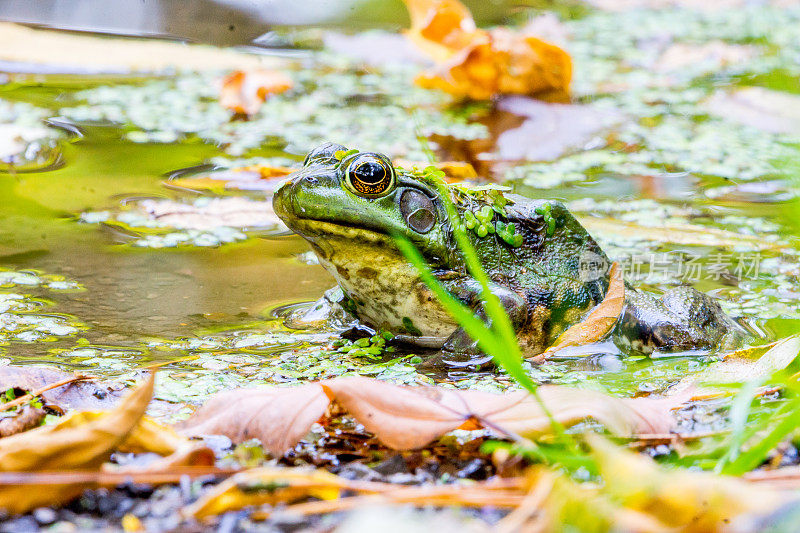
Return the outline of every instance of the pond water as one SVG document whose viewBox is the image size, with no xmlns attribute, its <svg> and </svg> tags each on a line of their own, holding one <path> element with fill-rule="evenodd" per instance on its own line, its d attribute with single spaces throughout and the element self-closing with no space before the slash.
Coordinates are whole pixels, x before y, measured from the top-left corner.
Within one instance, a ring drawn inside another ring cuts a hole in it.
<svg viewBox="0 0 800 533">
<path fill-rule="evenodd" d="M 121 378 L 152 362 L 170 362 L 160 376 L 160 398 L 194 402 L 219 389 L 259 383 L 280 383 L 357 373 L 412 383 L 438 381 L 497 390 L 508 386 L 508 379 L 489 372 L 426 375 L 417 371 L 412 354 L 372 357 L 335 351 L 329 331 L 289 331 L 273 313 L 277 307 L 315 300 L 334 282 L 309 256 L 305 242 L 273 225 L 268 212 L 269 186 L 249 180 L 215 193 L 170 186 L 168 175 L 187 168 L 179 177 L 230 177 L 229 169 L 253 164 L 296 165 L 306 150 L 329 140 L 422 163 L 433 153 L 439 160 L 469 160 L 487 177 L 506 183 L 522 195 L 564 200 L 636 283 L 659 292 L 684 281 L 715 295 L 764 342 L 800 330 L 797 247 L 791 235 L 792 161 L 796 161 L 800 127 L 778 121 L 783 107 L 774 93 L 797 97 L 800 9 L 759 8 L 737 11 L 633 11 L 621 15 L 594 11 L 562 25 L 571 36 L 567 46 L 575 62 L 574 109 L 565 114 L 549 106 L 511 100 L 492 106 L 452 104 L 445 95 L 412 86 L 417 64 L 362 64 L 358 47 L 321 48 L 325 35 L 304 29 L 282 31 L 284 41 L 315 46 L 298 62 L 286 64 L 297 89 L 271 98 L 251 121 L 235 121 L 216 103 L 216 74 L 183 74 L 172 77 L 132 78 L 12 75 L 0 89 L 0 122 L 31 130 L 48 123 L 24 154 L 0 172 L 0 358 L 13 363 L 47 363 Z M 531 371 L 542 380 L 602 387 L 625 394 L 658 390 L 703 367 L 710 358 L 694 355 L 655 359 L 627 358 L 602 345 L 592 357 L 560 360 Z M 207 202 L 216 197 L 245 200 L 266 218 L 242 228 L 227 226 Z M 179 209 L 184 206 L 208 224 L 187 227 L 152 214 L 152 209 Z M 751 87 L 763 124 L 748 123 L 748 105 L 729 96 Z M 375 42 L 391 48 L 396 37 L 367 32 Z"/>
</svg>

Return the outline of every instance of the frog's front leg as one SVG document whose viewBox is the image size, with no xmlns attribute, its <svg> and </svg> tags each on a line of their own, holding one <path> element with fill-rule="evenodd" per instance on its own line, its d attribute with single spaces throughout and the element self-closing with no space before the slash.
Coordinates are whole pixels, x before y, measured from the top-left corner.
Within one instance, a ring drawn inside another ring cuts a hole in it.
<svg viewBox="0 0 800 533">
<path fill-rule="evenodd" d="M 437 358 L 447 366 L 459 367 L 484 364 L 491 361 L 491 356 L 487 356 L 478 346 L 478 342 L 470 337 L 464 329 L 459 327 L 446 339 Z M 481 286 L 476 280 L 444 282 L 445 287 L 460 301 L 474 310 L 475 316 L 482 320 L 487 326 L 492 327 L 492 321 L 486 314 L 481 296 Z M 520 329 L 527 317 L 527 306 L 525 300 L 518 294 L 504 287 L 494 284 L 489 284 L 489 290 L 498 298 L 509 317 L 515 330 Z"/>
<path fill-rule="evenodd" d="M 623 351 L 629 353 L 650 354 L 657 350 L 661 352 L 673 352 L 691 350 L 724 350 L 734 348 L 742 343 L 746 335 L 742 327 L 725 314 L 716 299 L 689 287 L 678 287 L 668 291 L 659 298 L 645 292 L 629 288 L 626 292 L 626 303 L 613 334 L 614 343 Z"/>
</svg>

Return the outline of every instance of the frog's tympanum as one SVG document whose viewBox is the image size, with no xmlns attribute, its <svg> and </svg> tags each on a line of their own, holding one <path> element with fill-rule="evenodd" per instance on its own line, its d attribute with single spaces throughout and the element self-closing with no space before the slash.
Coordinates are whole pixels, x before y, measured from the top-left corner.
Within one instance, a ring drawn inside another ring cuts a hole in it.
<svg viewBox="0 0 800 533">
<path fill-rule="evenodd" d="M 452 364 L 472 364 L 482 361 L 478 346 L 453 320 L 422 281 L 416 268 L 397 250 L 393 236 L 404 236 L 418 248 L 443 286 L 484 319 L 479 285 L 468 273 L 454 237 L 453 223 L 462 225 L 471 240 L 492 283 L 491 288 L 503 304 L 515 326 L 521 346 L 529 356 L 543 352 L 565 329 L 580 321 L 607 294 L 609 258 L 561 202 L 531 199 L 504 193 L 497 187 L 469 188 L 446 184 L 436 172 L 397 169 L 384 155 L 354 151 L 330 142 L 308 153 L 302 170 L 292 175 L 274 194 L 274 210 L 289 227 L 308 241 L 324 267 L 333 275 L 342 291 L 344 305 L 363 325 L 386 330 L 420 346 L 439 347 Z M 744 330 L 723 312 L 716 300 L 689 287 L 675 288 L 658 297 L 627 287 L 626 303 L 613 334 L 614 341 L 625 353 L 641 353 L 720 349 L 740 342 Z M 450 221 L 442 195 L 448 195 L 461 220 Z"/>
</svg>

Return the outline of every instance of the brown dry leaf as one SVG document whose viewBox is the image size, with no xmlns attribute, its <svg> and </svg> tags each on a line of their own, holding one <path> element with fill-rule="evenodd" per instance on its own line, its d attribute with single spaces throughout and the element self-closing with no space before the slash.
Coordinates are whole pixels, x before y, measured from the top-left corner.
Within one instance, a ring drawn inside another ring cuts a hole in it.
<svg viewBox="0 0 800 533">
<path fill-rule="evenodd" d="M 246 507 L 267 504 L 289 503 L 309 497 L 315 497 L 323 500 L 338 499 L 342 491 L 353 483 L 321 469 L 315 470 L 296 468 L 282 468 L 267 467 L 251 469 L 235 475 L 212 489 L 191 505 L 183 509 L 182 514 L 187 517 L 199 519 L 224 513 L 228 511 Z"/>
<path fill-rule="evenodd" d="M 708 246 L 727 246 L 731 247 L 746 246 L 760 250 L 778 250 L 786 245 L 779 242 L 765 241 L 762 237 L 742 234 L 716 228 L 691 224 L 673 224 L 657 226 L 645 226 L 637 223 L 608 218 L 602 218 L 583 215 L 580 219 L 582 225 L 592 233 L 607 233 L 614 236 L 636 237 L 644 240 L 677 244 Z"/>
<path fill-rule="evenodd" d="M 334 401 L 368 429 L 386 446 L 396 449 L 413 449 L 422 447 L 444 434 L 458 428 L 471 429 L 489 427 L 501 433 L 531 435 L 550 432 L 550 421 L 535 398 L 524 392 L 497 394 L 480 391 L 453 390 L 434 387 L 404 387 L 364 377 L 344 377 L 292 388 L 263 388 L 228 391 L 214 396 L 180 427 L 186 434 L 224 434 L 237 443 L 257 436 L 273 455 L 281 455 L 308 433 L 312 425 L 324 415 L 330 401 Z M 546 386 L 539 389 L 540 396 L 555 418 L 563 424 L 572 424 L 592 417 L 620 435 L 668 433 L 674 424 L 670 409 L 683 400 L 619 399 L 597 392 L 558 386 Z"/>
<path fill-rule="evenodd" d="M 234 71 L 222 80 L 219 97 L 219 104 L 236 114 L 251 116 L 258 112 L 262 104 L 268 96 L 286 91 L 293 87 L 293 81 L 287 76 L 277 71 L 262 69 L 257 69 L 246 71 Z"/>
<path fill-rule="evenodd" d="M 659 467 L 652 459 L 636 453 L 624 451 L 596 435 L 588 435 L 587 439 L 590 444 L 604 482 L 604 491 L 624 507 L 633 511 L 646 513 L 669 527 L 681 527 L 681 531 L 694 532 L 722 531 L 737 516 L 748 513 L 764 514 L 774 510 L 788 501 L 791 495 L 751 484 L 737 478 L 683 470 L 670 471 Z"/>
<path fill-rule="evenodd" d="M 99 467 L 124 440 L 140 421 L 152 395 L 155 377 L 151 375 L 147 381 L 124 398 L 115 409 L 106 412 L 100 417 L 78 426 L 56 424 L 39 428 L 5 438 L 0 440 L 0 472 L 19 472 L 64 471 Z M 42 505 L 49 505 L 68 500 L 80 493 L 86 485 L 81 484 L 53 485 L 40 486 L 22 485 L 0 485 L 0 507 L 10 513 L 21 513 Z"/>
<path fill-rule="evenodd" d="M 542 354 L 546 359 L 546 354 L 555 352 L 567 347 L 584 345 L 600 341 L 609 333 L 616 323 L 624 305 L 625 293 L 624 281 L 618 264 L 614 262 L 611 266 L 609 273 L 609 288 L 602 302 L 592 310 L 586 318 L 581 322 L 572 326 L 559 336 L 555 343 Z"/>
<path fill-rule="evenodd" d="M 227 436 L 237 444 L 257 436 L 265 448 L 275 455 L 281 455 L 307 434 L 313 424 L 323 416 L 329 404 L 329 400 L 319 383 L 313 383 L 296 387 L 287 388 L 267 387 L 226 391 L 213 396 L 186 421 L 178 426 L 183 433 L 191 435 L 218 434 Z"/>
<path fill-rule="evenodd" d="M 64 411 L 72 409 L 101 409 L 108 408 L 117 403 L 124 393 L 124 387 L 119 384 L 100 383 L 93 381 L 78 381 L 45 391 L 40 395 L 49 406 L 58 408 Z M 9 365 L 0 367 L 0 390 L 4 391 L 12 388 L 35 392 L 48 386 L 75 377 L 75 375 L 50 368 L 31 366 L 15 366 Z"/>
<path fill-rule="evenodd" d="M 419 77 L 416 82 L 424 87 L 441 89 L 458 97 L 485 100 L 499 94 L 523 94 L 530 95 L 548 93 L 568 94 L 572 73 L 572 60 L 565 51 L 530 34 L 513 32 L 500 27 L 489 31 L 477 29 L 470 13 L 458 0 L 405 0 L 413 23 L 408 35 L 419 47 L 439 63 L 436 69 Z"/>
</svg>

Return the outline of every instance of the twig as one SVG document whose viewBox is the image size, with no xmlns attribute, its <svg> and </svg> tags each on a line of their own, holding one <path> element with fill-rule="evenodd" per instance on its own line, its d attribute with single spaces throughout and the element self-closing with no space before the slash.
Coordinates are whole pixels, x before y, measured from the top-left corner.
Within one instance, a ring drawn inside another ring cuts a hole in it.
<svg viewBox="0 0 800 533">
<path fill-rule="evenodd" d="M 513 533 L 523 530 L 523 526 L 536 514 L 540 512 L 543 503 L 553 488 L 554 479 L 554 475 L 546 475 L 536 483 L 524 498 L 518 507 L 505 517 L 495 526 L 494 530 L 499 533 Z"/>
<path fill-rule="evenodd" d="M 280 509 L 255 511 L 250 517 L 255 520 L 264 520 L 277 512 L 304 515 L 322 514 L 349 510 L 359 507 L 380 504 L 390 504 L 394 505 L 411 504 L 422 506 L 458 506 L 481 507 L 490 506 L 512 508 L 519 506 L 524 500 L 523 494 L 517 490 L 509 489 L 485 491 L 486 487 L 444 486 L 446 487 L 402 487 L 378 494 L 355 496 L 331 500 L 314 501 L 291 505 Z"/>
<path fill-rule="evenodd" d="M 95 378 L 91 376 L 80 375 L 78 376 L 74 376 L 46 386 L 39 389 L 38 390 L 15 399 L 6 403 L 0 405 L 0 412 L 6 411 L 28 402 L 34 398 L 50 390 L 69 384 L 81 381 L 91 380 Z"/>
<path fill-rule="evenodd" d="M 110 472 L 81 470 L 73 471 L 8 472 L 0 472 L 0 487 L 10 485 L 54 485 L 95 484 L 101 486 L 115 486 L 130 482 L 148 484 L 163 484 L 178 483 L 183 476 L 196 477 L 201 477 L 210 475 L 227 477 L 240 472 L 242 469 L 223 469 L 215 467 L 174 467 L 168 471 L 162 472 Z"/>
</svg>

